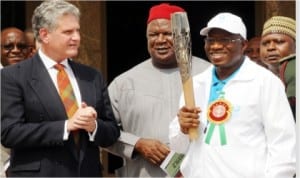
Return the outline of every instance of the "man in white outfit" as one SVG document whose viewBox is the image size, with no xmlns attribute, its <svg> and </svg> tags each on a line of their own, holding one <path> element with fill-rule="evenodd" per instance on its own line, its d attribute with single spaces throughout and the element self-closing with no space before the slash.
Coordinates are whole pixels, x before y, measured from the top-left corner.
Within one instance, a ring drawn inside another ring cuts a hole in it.
<svg viewBox="0 0 300 178">
<path fill-rule="evenodd" d="M 183 99 L 181 99 L 178 115 L 170 125 L 170 146 L 174 151 L 185 153 L 186 155 L 181 165 L 181 171 L 184 177 L 219 178 L 283 178 L 294 177 L 296 164 L 296 138 L 295 125 L 283 85 L 279 78 L 263 67 L 256 64 L 243 54 L 246 47 L 246 28 L 241 18 L 230 13 L 220 13 L 211 19 L 205 28 L 200 31 L 201 35 L 205 36 L 205 53 L 213 65 L 202 73 L 193 78 L 196 107 L 183 106 Z M 199 138 L 191 142 L 187 134 L 191 127 L 199 127 Z"/>
<path fill-rule="evenodd" d="M 177 113 L 180 95 L 182 88 L 181 79 L 174 52 L 170 17 L 171 13 L 185 11 L 180 7 L 164 3 L 153 6 L 150 10 L 147 25 L 147 32 L 148 50 L 151 57 L 143 62 L 115 78 L 109 86 L 109 94 L 115 117 L 122 128 L 121 136 L 117 143 L 108 149 L 110 151 L 124 158 L 125 162 L 124 166 L 117 170 L 117 176 L 124 177 L 164 177 L 168 175 L 160 168 L 160 164 L 169 153 L 168 128 L 170 123 Z M 192 62 L 193 74 L 201 72 L 209 66 L 209 62 L 199 58 L 193 57 Z"/>
</svg>

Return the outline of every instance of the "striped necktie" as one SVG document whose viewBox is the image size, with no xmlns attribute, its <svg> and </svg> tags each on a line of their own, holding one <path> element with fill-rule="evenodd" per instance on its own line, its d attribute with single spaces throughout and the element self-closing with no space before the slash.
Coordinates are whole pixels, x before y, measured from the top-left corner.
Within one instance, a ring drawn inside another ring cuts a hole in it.
<svg viewBox="0 0 300 178">
<path fill-rule="evenodd" d="M 67 113 L 68 118 L 71 118 L 78 108 L 75 96 L 71 83 L 67 74 L 65 70 L 64 71 L 64 66 L 61 64 L 56 64 L 54 67 L 58 70 L 57 77 L 57 82 L 60 96 L 64 105 L 65 109 Z M 78 132 L 72 132 L 75 140 L 75 143 L 78 144 L 79 140 L 79 136 Z"/>
</svg>

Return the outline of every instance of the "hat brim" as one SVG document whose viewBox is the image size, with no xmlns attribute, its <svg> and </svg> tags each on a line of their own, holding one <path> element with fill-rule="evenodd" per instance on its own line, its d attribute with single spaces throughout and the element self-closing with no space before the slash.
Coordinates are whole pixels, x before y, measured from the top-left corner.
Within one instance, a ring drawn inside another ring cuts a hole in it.
<svg viewBox="0 0 300 178">
<path fill-rule="evenodd" d="M 222 27 L 216 26 L 212 26 L 214 27 L 204 27 L 204 28 L 200 30 L 200 35 L 205 36 L 207 36 L 210 30 L 215 29 L 220 29 L 232 34 L 242 35 L 240 36 L 243 37 L 245 40 L 246 38 L 244 36 L 239 33 L 235 33 L 231 31 L 228 29 L 226 29 Z"/>
<path fill-rule="evenodd" d="M 217 27 L 204 27 L 204 28 L 200 30 L 200 35 L 207 36 L 209 32 L 212 28 L 219 28 Z"/>
<path fill-rule="evenodd" d="M 230 33 L 234 34 L 236 33 L 233 33 L 227 29 L 221 27 L 215 26 L 211 27 L 204 27 L 202 30 L 201 28 L 200 35 L 207 36 L 210 30 L 213 29 L 220 29 L 226 31 Z"/>
</svg>

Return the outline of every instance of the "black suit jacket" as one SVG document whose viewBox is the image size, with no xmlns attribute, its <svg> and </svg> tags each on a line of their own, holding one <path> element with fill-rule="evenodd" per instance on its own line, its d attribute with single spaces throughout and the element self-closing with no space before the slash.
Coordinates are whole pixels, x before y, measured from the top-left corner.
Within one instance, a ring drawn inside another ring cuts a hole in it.
<svg viewBox="0 0 300 178">
<path fill-rule="evenodd" d="M 114 143 L 118 138 L 120 133 L 111 108 L 106 85 L 102 76 L 97 70 L 69 60 L 69 63 L 74 73 L 77 80 L 83 101 L 96 109 L 98 116 L 97 121 L 98 127 L 94 142 L 89 141 L 88 133 L 84 131 L 80 131 L 80 150 L 78 154 L 71 134 L 67 141 L 63 140 L 64 125 L 67 115 L 59 95 L 47 71 L 38 54 L 32 58 L 14 65 L 6 67 L 1 70 L 1 143 L 6 147 L 11 148 L 11 156 L 10 165 L 8 172 L 11 176 L 26 177 L 36 176 L 43 177 L 51 177 L 56 176 L 60 177 L 77 176 L 85 177 L 94 176 L 101 176 L 101 165 L 99 155 L 99 146 L 106 147 Z"/>
</svg>

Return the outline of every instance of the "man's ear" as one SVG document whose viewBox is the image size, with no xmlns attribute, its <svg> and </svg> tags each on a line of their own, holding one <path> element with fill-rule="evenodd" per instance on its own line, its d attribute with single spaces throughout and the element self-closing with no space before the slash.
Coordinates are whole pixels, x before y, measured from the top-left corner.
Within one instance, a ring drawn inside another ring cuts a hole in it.
<svg viewBox="0 0 300 178">
<path fill-rule="evenodd" d="M 247 50 L 248 44 L 248 40 L 243 40 L 242 43 L 242 49 L 244 55 L 246 48 Z"/>
<path fill-rule="evenodd" d="M 49 31 L 45 28 L 41 28 L 39 31 L 39 35 L 42 42 L 43 40 L 43 43 L 48 43 L 49 41 Z"/>
</svg>

